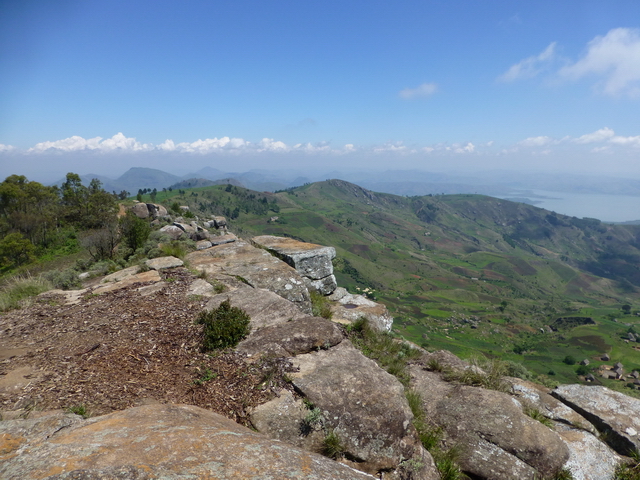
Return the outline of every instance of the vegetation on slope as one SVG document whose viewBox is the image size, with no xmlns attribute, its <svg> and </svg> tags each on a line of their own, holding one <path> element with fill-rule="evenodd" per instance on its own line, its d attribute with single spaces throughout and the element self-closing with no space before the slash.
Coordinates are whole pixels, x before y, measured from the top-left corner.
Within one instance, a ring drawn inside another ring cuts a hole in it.
<svg viewBox="0 0 640 480">
<path fill-rule="evenodd" d="M 549 375 L 548 382 L 576 382 L 576 367 L 561 362 L 566 355 L 591 359 L 590 370 L 604 363 L 598 359 L 606 351 L 625 364 L 625 371 L 640 367 L 640 352 L 626 342 L 627 330 L 636 324 L 639 293 L 640 228 L 629 225 L 608 225 L 594 219 L 569 217 L 528 205 L 479 195 L 444 195 L 407 198 L 393 195 L 374 193 L 344 181 L 330 180 L 274 193 L 255 192 L 231 185 L 167 192 L 161 200 L 189 205 L 194 213 L 225 215 L 233 221 L 233 230 L 244 236 L 267 234 L 287 236 L 314 243 L 334 246 L 339 254 L 334 263 L 339 284 L 354 292 L 368 288 L 372 296 L 386 304 L 395 316 L 394 331 L 417 343 L 430 348 L 445 348 L 464 356 L 480 353 L 522 363 L 537 374 Z M 555 320 L 568 317 L 592 317 L 596 323 L 567 327 Z"/>
</svg>

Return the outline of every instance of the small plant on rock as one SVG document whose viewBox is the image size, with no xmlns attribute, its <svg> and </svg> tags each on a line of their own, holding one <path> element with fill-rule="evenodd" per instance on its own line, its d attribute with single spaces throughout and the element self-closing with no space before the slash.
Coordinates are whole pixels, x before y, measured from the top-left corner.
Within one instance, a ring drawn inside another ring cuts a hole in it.
<svg viewBox="0 0 640 480">
<path fill-rule="evenodd" d="M 231 306 L 229 298 L 221 303 L 219 307 L 210 311 L 203 311 L 198 315 L 197 323 L 204 325 L 204 336 L 202 346 L 202 351 L 208 351 L 225 348 L 234 347 L 250 333 L 250 318 L 248 314 L 239 308 Z"/>
<path fill-rule="evenodd" d="M 336 459 L 342 456 L 346 450 L 341 440 L 334 430 L 328 432 L 323 441 L 322 454 L 330 458 Z"/>
<path fill-rule="evenodd" d="M 332 319 L 332 313 L 330 308 L 329 301 L 326 297 L 319 292 L 313 290 L 310 291 L 310 295 L 312 306 L 312 314 L 315 316 L 322 317 L 328 319 Z"/>
<path fill-rule="evenodd" d="M 640 454 L 638 450 L 634 450 L 629 453 L 630 461 L 624 461 L 619 464 L 616 468 L 614 474 L 614 480 L 640 480 Z"/>
</svg>

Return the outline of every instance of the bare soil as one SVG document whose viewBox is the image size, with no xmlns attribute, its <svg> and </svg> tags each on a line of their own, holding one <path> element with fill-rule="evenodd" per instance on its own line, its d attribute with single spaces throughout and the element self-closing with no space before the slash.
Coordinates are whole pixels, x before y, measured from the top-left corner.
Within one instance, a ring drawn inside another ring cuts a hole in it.
<svg viewBox="0 0 640 480">
<path fill-rule="evenodd" d="M 187 296 L 188 287 L 195 277 L 184 268 L 162 271 L 163 288 L 145 297 L 137 290 L 143 283 L 101 295 L 86 293 L 77 305 L 64 305 L 64 297 L 48 294 L 40 295 L 31 306 L 0 315 L 0 410 L 7 411 L 21 410 L 23 417 L 33 410 L 68 409 L 82 406 L 92 415 L 99 415 L 146 403 L 185 403 L 207 408 L 243 424 L 248 424 L 248 410 L 253 406 L 263 403 L 273 396 L 272 389 L 282 384 L 282 378 L 289 366 L 281 359 L 272 359 L 250 364 L 232 350 L 208 354 L 201 352 L 202 326 L 195 323 L 198 314 L 206 304 L 207 298 Z"/>
</svg>

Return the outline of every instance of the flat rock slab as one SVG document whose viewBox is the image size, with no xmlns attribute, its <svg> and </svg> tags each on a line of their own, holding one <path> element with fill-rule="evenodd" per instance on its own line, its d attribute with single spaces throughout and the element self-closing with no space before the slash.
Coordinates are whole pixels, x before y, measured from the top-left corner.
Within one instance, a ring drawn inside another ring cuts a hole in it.
<svg viewBox="0 0 640 480">
<path fill-rule="evenodd" d="M 290 238 L 265 235 L 254 237 L 251 242 L 258 247 L 263 248 L 286 262 L 293 267 L 302 275 L 311 279 L 316 280 L 322 279 L 333 274 L 333 266 L 331 261 L 336 255 L 335 248 L 302 242 Z"/>
<path fill-rule="evenodd" d="M 90 478 L 96 480 L 122 478 L 138 480 L 164 478 L 251 479 L 372 479 L 373 477 L 326 458 L 268 438 L 215 413 L 194 406 L 157 404 L 138 407 L 82 421 L 79 417 L 58 415 L 33 421 L 13 420 L 0 422 L 0 478 L 38 479 L 50 477 L 61 478 Z"/>
<path fill-rule="evenodd" d="M 234 234 L 228 233 L 227 234 L 216 236 L 212 236 L 208 239 L 212 244 L 212 246 L 223 245 L 225 244 L 234 242 L 238 240 L 237 238 Z"/>
<path fill-rule="evenodd" d="M 606 441 L 614 450 L 623 455 L 628 455 L 629 451 L 640 447 L 640 400 L 609 389 L 602 386 L 587 386 L 574 384 L 557 386 L 551 394 L 579 413 L 592 423 L 600 432 L 610 432 L 606 437 Z"/>
<path fill-rule="evenodd" d="M 246 242 L 238 240 L 234 242 L 216 246 L 207 249 L 189 253 L 185 259 L 192 267 L 205 272 L 213 276 L 221 274 L 235 277 L 255 288 L 267 289 L 296 304 L 307 314 L 311 313 L 310 297 L 302 277 L 289 265 L 261 249 L 252 246 Z"/>
<path fill-rule="evenodd" d="M 383 331 L 390 331 L 393 323 L 393 318 L 389 313 L 386 307 L 382 304 L 372 301 L 361 295 L 353 294 L 346 294 L 340 298 L 336 304 L 332 305 L 331 309 L 333 316 L 333 320 L 340 323 L 351 323 L 362 317 L 366 318 L 374 328 Z"/>
<path fill-rule="evenodd" d="M 240 308 L 246 312 L 251 318 L 251 329 L 255 330 L 285 322 L 306 316 L 297 306 L 272 292 L 264 289 L 246 287 L 240 288 L 213 296 L 206 306 L 206 310 L 212 310 L 218 307 L 224 301 L 229 299 L 231 306 Z"/>
<path fill-rule="evenodd" d="M 551 390 L 541 385 L 516 378 L 507 377 L 505 380 L 510 383 L 513 394 L 520 399 L 523 404 L 536 408 L 542 414 L 548 418 L 581 428 L 594 434 L 598 431 L 589 421 L 557 399 L 550 395 Z"/>
<path fill-rule="evenodd" d="M 159 257 L 151 259 L 146 260 L 145 265 L 146 263 L 147 267 L 153 270 L 158 270 L 181 267 L 185 264 L 181 259 L 171 256 L 166 256 L 164 257 Z"/>
<path fill-rule="evenodd" d="M 379 368 L 375 362 L 367 358 L 346 339 L 338 345 L 329 349 L 294 357 L 293 364 L 300 370 L 289 374 L 295 387 L 316 407 L 322 411 L 327 427 L 333 429 L 344 445 L 348 455 L 360 461 L 359 465 L 365 470 L 373 473 L 380 470 L 396 468 L 403 459 L 412 458 L 417 451 L 411 424 L 413 417 L 404 394 L 404 388 L 396 378 Z"/>
<path fill-rule="evenodd" d="M 157 270 L 151 270 L 150 271 L 128 276 L 121 280 L 113 283 L 103 284 L 92 290 L 92 294 L 101 294 L 120 289 L 128 287 L 137 283 L 158 282 L 162 281 L 162 280 Z"/>
<path fill-rule="evenodd" d="M 570 456 L 565 468 L 569 469 L 573 476 L 573 480 L 612 480 L 617 465 L 622 461 L 622 457 L 593 435 L 586 431 L 572 428 L 568 426 L 558 425 L 557 430 L 561 438 L 569 448 Z"/>
<path fill-rule="evenodd" d="M 128 277 L 135 275 L 139 272 L 140 268 L 139 266 L 133 266 L 115 272 L 111 274 L 107 275 L 102 279 L 102 283 L 118 282 Z"/>
<path fill-rule="evenodd" d="M 276 356 L 292 356 L 332 347 L 341 342 L 344 338 L 342 332 L 338 326 L 332 322 L 320 317 L 303 317 L 259 329 L 237 345 L 237 351 L 252 357 L 268 354 L 272 354 Z"/>
</svg>

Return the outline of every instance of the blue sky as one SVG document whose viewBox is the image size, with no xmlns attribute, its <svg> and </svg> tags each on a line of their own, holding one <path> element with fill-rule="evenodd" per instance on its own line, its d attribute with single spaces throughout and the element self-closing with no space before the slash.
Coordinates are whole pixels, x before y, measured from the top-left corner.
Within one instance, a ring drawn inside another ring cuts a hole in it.
<svg viewBox="0 0 640 480">
<path fill-rule="evenodd" d="M 68 171 L 118 175 L 131 166 L 149 166 L 179 173 L 209 165 L 226 171 L 260 167 L 335 168 L 411 168 L 454 171 L 480 169 L 549 170 L 640 177 L 640 1 L 627 1 L 374 1 L 236 1 L 4 0 L 0 2 L 0 176 L 21 172 L 34 179 Z"/>
</svg>

